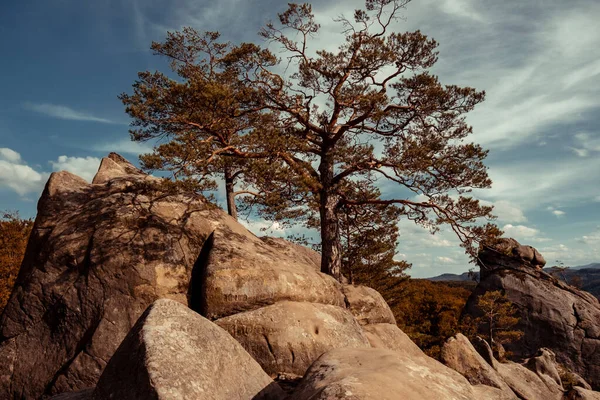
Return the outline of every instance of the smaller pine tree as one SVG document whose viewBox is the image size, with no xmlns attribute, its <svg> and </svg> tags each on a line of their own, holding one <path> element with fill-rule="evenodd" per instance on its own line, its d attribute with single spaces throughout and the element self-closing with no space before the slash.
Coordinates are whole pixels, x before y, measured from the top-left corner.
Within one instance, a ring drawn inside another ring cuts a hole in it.
<svg viewBox="0 0 600 400">
<path fill-rule="evenodd" d="M 482 313 L 481 317 L 475 319 L 475 323 L 479 326 L 479 330 L 485 332 L 489 344 L 494 349 L 496 345 L 500 345 L 516 341 L 522 337 L 523 332 L 514 328 L 519 323 L 520 319 L 517 315 L 518 312 L 513 303 L 508 300 L 506 296 L 499 291 L 490 291 L 479 297 L 477 302 L 477 306 Z"/>
</svg>

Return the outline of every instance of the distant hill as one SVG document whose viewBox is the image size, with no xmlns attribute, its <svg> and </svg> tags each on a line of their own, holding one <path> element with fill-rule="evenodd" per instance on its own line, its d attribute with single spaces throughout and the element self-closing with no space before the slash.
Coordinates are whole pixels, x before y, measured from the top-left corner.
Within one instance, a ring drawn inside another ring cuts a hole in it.
<svg viewBox="0 0 600 400">
<path fill-rule="evenodd" d="M 578 284 L 581 288 L 581 289 L 590 293 L 599 298 L 600 298 L 600 263 L 590 263 L 590 264 L 568 268 L 564 273 L 565 274 L 558 273 L 555 267 L 550 267 L 544 268 L 544 271 L 548 273 L 553 273 L 558 278 L 570 284 Z M 441 282 L 467 282 L 473 280 L 469 277 L 468 272 L 460 274 L 445 273 L 431 278 L 424 278 L 430 281 Z"/>
</svg>

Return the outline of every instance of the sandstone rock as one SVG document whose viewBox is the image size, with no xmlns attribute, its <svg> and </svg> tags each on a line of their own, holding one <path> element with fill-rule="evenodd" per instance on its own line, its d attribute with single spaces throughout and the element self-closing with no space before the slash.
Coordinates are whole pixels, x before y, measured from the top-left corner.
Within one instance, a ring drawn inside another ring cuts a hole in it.
<svg viewBox="0 0 600 400">
<path fill-rule="evenodd" d="M 497 370 L 499 375 L 518 397 L 522 399 L 533 400 L 549 400 L 553 399 L 560 400 L 563 396 L 563 389 L 556 384 L 549 384 L 541 379 L 538 375 L 528 369 L 524 366 L 513 362 L 498 363 Z"/>
<path fill-rule="evenodd" d="M 600 305 L 597 299 L 590 294 L 576 289 L 561 282 L 543 271 L 506 250 L 512 246 L 517 246 L 518 242 L 511 239 L 503 243 L 509 247 L 492 250 L 486 249 L 479 254 L 482 259 L 481 274 L 481 281 L 466 304 L 465 313 L 475 317 L 479 315 L 476 305 L 478 298 L 489 291 L 501 290 L 518 309 L 520 314 L 520 321 L 516 328 L 524 332 L 522 339 L 505 347 L 517 357 L 528 358 L 540 348 L 548 348 L 556 354 L 556 360 L 584 378 L 596 389 L 600 388 Z"/>
<path fill-rule="evenodd" d="M 491 366 L 495 369 L 497 369 L 497 361 L 494 357 L 492 350 L 487 341 L 477 335 L 474 340 L 472 344 L 482 358 Z"/>
<path fill-rule="evenodd" d="M 219 319 L 215 322 L 230 333 L 259 363 L 266 372 L 274 376 L 280 373 L 288 373 L 303 375 L 311 364 L 322 354 L 331 349 L 341 347 L 353 348 L 370 346 L 359 325 L 348 310 L 336 306 L 312 303 L 290 302 L 279 302 L 273 305 Z"/>
<path fill-rule="evenodd" d="M 600 400 L 600 393 L 595 391 L 588 390 L 580 387 L 575 387 L 564 396 L 565 400 Z"/>
<path fill-rule="evenodd" d="M 321 265 L 321 254 L 307 247 L 290 242 L 281 238 L 278 238 L 266 236 L 259 238 L 265 243 L 276 249 L 278 253 L 284 254 L 290 258 L 298 260 L 307 265 L 312 265 L 316 271 L 320 271 Z"/>
<path fill-rule="evenodd" d="M 91 389 L 87 389 L 75 392 L 63 393 L 56 396 L 54 396 L 49 400 L 90 400 L 94 389 L 93 388 Z"/>
<path fill-rule="evenodd" d="M 382 324 L 372 324 L 363 326 L 363 330 L 371 346 L 371 347 L 399 351 L 403 352 L 409 355 L 420 356 L 424 354 L 420 348 L 399 328 L 394 324 L 380 323 Z"/>
<path fill-rule="evenodd" d="M 517 398 L 512 391 L 508 392 L 497 388 L 484 385 L 476 385 L 472 387 L 474 394 L 474 398 L 480 400 L 513 400 Z"/>
<path fill-rule="evenodd" d="M 52 174 L 39 201 L 37 218 L 13 294 L 0 319 L 0 398 L 36 398 L 93 387 L 118 345 L 145 309 L 158 298 L 172 298 L 200 312 L 205 304 L 204 287 L 216 301 L 218 310 L 252 309 L 282 299 L 291 298 L 344 305 L 344 298 L 339 285 L 332 278 L 316 272 L 314 263 L 302 264 L 307 259 L 298 257 L 293 261 L 256 237 L 222 211 L 208 204 L 202 196 L 169 190 L 158 179 L 147 176 L 117 154 L 104 158 L 93 185 L 66 171 Z M 216 240 L 215 253 L 210 258 L 212 233 L 217 229 L 229 236 L 229 244 Z M 204 284 L 208 274 L 215 283 L 222 278 L 222 288 Z M 205 270 L 209 258 L 224 265 Z M 239 258 L 238 246 L 247 251 Z"/>
<path fill-rule="evenodd" d="M 535 356 L 530 358 L 525 363 L 526 367 L 535 372 L 539 377 L 548 382 L 549 385 L 556 384 L 562 389 L 562 383 L 556 364 L 555 354 L 550 350 L 542 347 Z"/>
<path fill-rule="evenodd" d="M 511 390 L 494 369 L 491 365 L 486 362 L 477 352 L 468 339 L 463 335 L 459 333 L 454 337 L 449 338 L 443 346 L 441 352 L 441 358 L 443 363 L 461 374 L 473 385 L 484 385 L 497 388 L 516 398 Z"/>
<path fill-rule="evenodd" d="M 233 338 L 220 328 L 178 302 L 164 299 L 155 302 L 145 311 L 110 360 L 92 395 L 92 400 L 117 399 L 123 400 L 148 399 L 193 399 L 222 400 L 278 399 L 283 397 L 283 392 Z"/>
<path fill-rule="evenodd" d="M 383 323 L 396 324 L 393 313 L 388 305 L 379 292 L 371 288 L 365 286 L 347 285 L 343 285 L 342 289 L 345 296 L 348 307 L 357 320 L 362 325 Z"/>
<path fill-rule="evenodd" d="M 202 290 L 202 314 L 211 319 L 217 319 L 241 312 L 252 310 L 281 301 L 294 301 L 330 304 L 345 307 L 344 297 L 341 291 L 341 285 L 331 276 L 318 272 L 312 262 L 307 265 L 305 257 L 297 257 L 292 246 L 286 247 L 291 256 L 279 252 L 280 246 L 274 247 L 256 237 L 246 230 L 223 224 L 216 229 L 203 271 L 204 283 Z"/>
<path fill-rule="evenodd" d="M 109 155 L 101 160 L 100 166 L 92 182 L 94 184 L 104 184 L 115 178 L 124 177 L 130 178 L 134 176 L 140 177 L 142 179 L 147 176 L 128 162 L 125 158 L 115 153 L 110 153 Z"/>
<path fill-rule="evenodd" d="M 394 400 L 452 399 L 457 400 L 477 399 L 473 390 L 465 378 L 438 362 L 424 355 L 417 357 L 400 352 L 383 349 L 341 349 L 332 350 L 324 354 L 310 367 L 301 383 L 289 400 L 323 400 L 344 399 L 361 400 L 365 399 Z"/>
</svg>

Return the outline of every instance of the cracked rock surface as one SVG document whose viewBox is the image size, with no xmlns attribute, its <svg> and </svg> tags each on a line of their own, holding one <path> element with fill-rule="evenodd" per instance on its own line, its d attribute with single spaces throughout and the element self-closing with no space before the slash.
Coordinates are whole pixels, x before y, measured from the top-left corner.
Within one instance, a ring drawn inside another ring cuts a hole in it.
<svg viewBox="0 0 600 400">
<path fill-rule="evenodd" d="M 505 347 L 519 358 L 531 357 L 541 348 L 548 348 L 554 352 L 557 361 L 583 377 L 597 390 L 600 386 L 600 304 L 594 296 L 564 283 L 544 272 L 537 263 L 537 250 L 527 252 L 523 250 L 521 245 L 513 239 L 508 239 L 496 249 L 488 249 L 480 253 L 481 281 L 468 301 L 465 309 L 467 314 L 478 316 L 478 311 L 476 307 L 477 299 L 488 291 L 500 291 L 506 294 L 507 298 L 519 308 L 520 321 L 516 328 L 525 332 L 522 339 Z"/>
</svg>

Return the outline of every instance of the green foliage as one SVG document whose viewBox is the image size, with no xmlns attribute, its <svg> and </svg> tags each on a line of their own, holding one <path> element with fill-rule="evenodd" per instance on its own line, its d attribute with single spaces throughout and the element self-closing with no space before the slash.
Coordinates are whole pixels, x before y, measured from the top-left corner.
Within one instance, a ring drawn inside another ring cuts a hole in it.
<svg viewBox="0 0 600 400">
<path fill-rule="evenodd" d="M 4 211 L 0 216 L 0 314 L 7 303 L 13 288 L 25 251 L 31 230 L 33 226 L 33 221 L 29 219 L 21 219 L 17 212 L 10 212 Z"/>
<path fill-rule="evenodd" d="M 475 257 L 478 243 L 501 233 L 492 223 L 478 225 L 482 218 L 492 220 L 491 209 L 467 194 L 474 188 L 488 188 L 491 183 L 483 162 L 488 152 L 466 139 L 473 132 L 463 117 L 484 99 L 484 93 L 468 87 L 441 84 L 437 77 L 426 71 L 437 62 L 436 42 L 419 32 L 392 33 L 391 27 L 407 0 L 365 1 L 365 9 L 355 11 L 353 19 L 339 17 L 342 44 L 334 51 L 309 51 L 312 40 L 321 32 L 309 4 L 290 4 L 277 23 L 268 23 L 259 33 L 273 47 L 287 55 L 286 75 L 278 73 L 279 58 L 251 42 L 236 46 L 218 42 L 219 34 L 214 32 L 199 33 L 190 28 L 169 33 L 165 43 L 152 43 L 154 53 L 167 57 L 178 79 L 172 79 L 159 72 L 140 72 L 132 95 L 124 94 L 120 97 L 133 119 L 132 139 L 137 140 L 160 140 L 153 153 L 141 158 L 146 169 L 167 169 L 177 178 L 198 179 L 200 190 L 215 189 L 214 176 L 225 177 L 229 212 L 235 209 L 234 196 L 240 195 L 245 208 L 257 209 L 260 215 L 284 224 L 301 222 L 307 226 L 320 228 L 323 271 L 342 279 L 342 216 L 361 208 L 395 206 L 388 217 L 409 219 L 436 232 L 442 224 L 450 225 L 468 253 Z M 394 187 L 386 193 L 403 193 L 396 197 L 384 196 L 377 188 L 384 184 Z"/>
<path fill-rule="evenodd" d="M 481 331 L 485 332 L 488 342 L 493 348 L 495 343 L 503 344 L 512 342 L 521 338 L 524 332 L 512 328 L 519 323 L 518 311 L 514 305 L 499 291 L 488 291 L 477 299 L 477 308 L 481 311 L 482 316 L 475 319 L 475 322 Z"/>
</svg>

